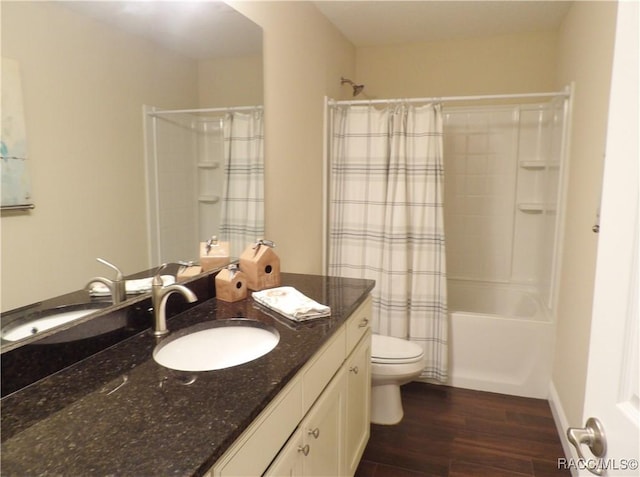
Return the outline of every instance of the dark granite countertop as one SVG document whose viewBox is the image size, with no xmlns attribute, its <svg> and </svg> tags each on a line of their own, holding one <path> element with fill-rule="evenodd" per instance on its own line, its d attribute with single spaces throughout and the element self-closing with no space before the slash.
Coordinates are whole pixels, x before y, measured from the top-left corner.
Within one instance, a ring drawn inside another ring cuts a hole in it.
<svg viewBox="0 0 640 477">
<path fill-rule="evenodd" d="M 38 475 L 103 476 L 203 475 L 308 360 L 344 322 L 373 288 L 373 281 L 293 274 L 282 274 L 282 285 L 290 285 L 319 302 L 331 306 L 333 316 L 301 324 L 295 324 L 275 314 L 265 312 L 250 298 L 233 304 L 210 299 L 168 320 L 169 330 L 176 331 L 203 321 L 236 317 L 255 319 L 273 325 L 280 334 L 280 341 L 273 351 L 254 361 L 222 370 L 192 373 L 172 371 L 155 363 L 151 354 L 158 341 L 147 330 L 76 364 L 8 396 L 1 401 L 2 423 L 1 474 L 8 476 Z"/>
</svg>

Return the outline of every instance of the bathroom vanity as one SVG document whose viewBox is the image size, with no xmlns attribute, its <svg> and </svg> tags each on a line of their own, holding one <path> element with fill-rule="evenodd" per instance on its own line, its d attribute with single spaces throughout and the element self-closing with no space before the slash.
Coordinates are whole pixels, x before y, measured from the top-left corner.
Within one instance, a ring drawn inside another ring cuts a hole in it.
<svg viewBox="0 0 640 477">
<path fill-rule="evenodd" d="M 332 316 L 298 324 L 258 306 L 251 298 L 233 304 L 209 299 L 167 320 L 171 333 L 207 321 L 240 317 L 260 321 L 278 330 L 280 339 L 274 350 L 251 362 L 217 371 L 190 372 L 170 370 L 154 362 L 153 350 L 161 340 L 145 330 L 2 399 L 2 475 L 190 475 L 199 476 L 264 475 L 353 475 L 368 439 L 370 384 L 370 294 L 374 281 L 291 274 L 282 274 L 282 285 L 291 285 L 311 298 L 332 308 Z"/>
</svg>

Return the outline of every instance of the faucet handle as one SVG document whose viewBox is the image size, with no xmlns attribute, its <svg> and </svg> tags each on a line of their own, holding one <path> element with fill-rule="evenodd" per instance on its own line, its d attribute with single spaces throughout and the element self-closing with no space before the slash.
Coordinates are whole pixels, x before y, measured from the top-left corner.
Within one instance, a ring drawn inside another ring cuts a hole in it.
<svg viewBox="0 0 640 477">
<path fill-rule="evenodd" d="M 97 261 L 111 268 L 116 271 L 116 276 L 115 281 L 122 281 L 124 277 L 122 273 L 119 268 L 114 265 L 106 260 L 101 258 L 96 258 Z"/>
<path fill-rule="evenodd" d="M 152 286 L 158 286 L 162 287 L 163 283 L 161 275 L 161 271 L 165 269 L 168 265 L 166 263 L 162 263 L 157 269 L 152 281 Z"/>
</svg>

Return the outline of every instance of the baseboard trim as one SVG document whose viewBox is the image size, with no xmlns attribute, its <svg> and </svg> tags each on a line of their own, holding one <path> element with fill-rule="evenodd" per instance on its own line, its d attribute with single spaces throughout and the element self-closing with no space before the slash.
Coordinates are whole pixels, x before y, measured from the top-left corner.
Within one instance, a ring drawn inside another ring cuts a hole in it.
<svg viewBox="0 0 640 477">
<path fill-rule="evenodd" d="M 563 449 L 566 459 L 572 459 L 574 463 L 577 461 L 578 457 L 573 446 L 569 443 L 566 433 L 566 429 L 570 427 L 559 396 L 552 380 L 549 386 L 549 394 L 548 399 L 555 424 Z M 573 477 L 579 477 L 579 473 L 574 467 L 570 467 L 570 470 Z"/>
</svg>

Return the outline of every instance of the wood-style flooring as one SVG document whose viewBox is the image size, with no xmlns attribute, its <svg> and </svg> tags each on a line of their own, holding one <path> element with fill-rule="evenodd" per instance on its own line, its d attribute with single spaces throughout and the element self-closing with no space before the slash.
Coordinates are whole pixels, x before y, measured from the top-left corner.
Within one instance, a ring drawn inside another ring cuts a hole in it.
<svg viewBox="0 0 640 477">
<path fill-rule="evenodd" d="M 517 397 L 414 382 L 401 387 L 405 417 L 400 424 L 393 426 L 372 425 L 370 439 L 355 477 L 410 477 L 439 476 L 518 477 L 531 476 L 540 477 L 571 476 L 569 470 L 558 470 L 558 458 L 565 457 L 547 400 Z"/>
</svg>

